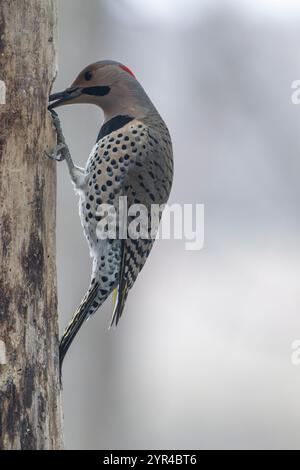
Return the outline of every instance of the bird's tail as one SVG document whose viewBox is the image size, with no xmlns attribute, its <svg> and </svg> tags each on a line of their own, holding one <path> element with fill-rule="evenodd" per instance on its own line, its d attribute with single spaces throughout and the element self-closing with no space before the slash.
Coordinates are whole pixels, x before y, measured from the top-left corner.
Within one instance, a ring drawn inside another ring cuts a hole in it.
<svg viewBox="0 0 300 470">
<path fill-rule="evenodd" d="M 61 370 L 63 361 L 66 354 L 69 348 L 80 328 L 83 323 L 93 309 L 93 304 L 96 298 L 98 293 L 99 287 L 98 283 L 95 283 L 92 289 L 88 291 L 74 314 L 72 319 L 65 331 L 60 341 L 59 348 L 59 358 L 60 372 Z"/>
<path fill-rule="evenodd" d="M 124 307 L 128 294 L 129 289 L 127 280 L 124 275 L 125 269 L 125 264 L 126 254 L 125 243 L 122 239 L 121 254 L 121 260 L 119 274 L 119 280 L 118 287 L 115 288 L 113 292 L 113 313 L 110 328 L 115 324 L 116 327 L 122 315 Z"/>
</svg>

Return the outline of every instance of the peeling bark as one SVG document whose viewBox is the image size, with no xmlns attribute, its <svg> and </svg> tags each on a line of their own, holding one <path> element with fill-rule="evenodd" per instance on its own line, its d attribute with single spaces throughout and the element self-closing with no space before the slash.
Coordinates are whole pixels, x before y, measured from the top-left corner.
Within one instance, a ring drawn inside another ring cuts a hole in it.
<svg viewBox="0 0 300 470">
<path fill-rule="evenodd" d="M 53 149 L 55 137 L 47 107 L 48 96 L 56 73 L 56 0 L 0 0 L 0 70 L 1 92 L 0 111 L 0 257 L 1 261 L 0 280 L 0 449 L 62 449 L 62 430 L 58 360 L 58 333 L 55 256 L 55 227 L 56 181 L 55 164 L 45 158 L 44 153 Z"/>
</svg>

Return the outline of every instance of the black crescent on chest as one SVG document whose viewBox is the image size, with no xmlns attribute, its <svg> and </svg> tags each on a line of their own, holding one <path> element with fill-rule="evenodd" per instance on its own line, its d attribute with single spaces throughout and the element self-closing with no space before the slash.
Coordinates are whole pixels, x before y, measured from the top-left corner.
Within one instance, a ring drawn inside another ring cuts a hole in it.
<svg viewBox="0 0 300 470">
<path fill-rule="evenodd" d="M 126 124 L 134 119 L 134 117 L 127 115 L 119 115 L 114 117 L 108 121 L 104 123 L 100 130 L 97 139 L 96 143 L 97 142 L 102 138 L 112 132 L 122 128 Z"/>
</svg>

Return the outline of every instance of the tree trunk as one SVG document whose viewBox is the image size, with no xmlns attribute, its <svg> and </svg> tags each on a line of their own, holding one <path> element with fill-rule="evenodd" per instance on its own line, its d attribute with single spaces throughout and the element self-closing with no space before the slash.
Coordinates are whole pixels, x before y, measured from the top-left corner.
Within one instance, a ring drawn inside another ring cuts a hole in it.
<svg viewBox="0 0 300 470">
<path fill-rule="evenodd" d="M 55 164 L 45 158 L 44 152 L 53 150 L 55 137 L 47 107 L 48 96 L 56 73 L 56 0 L 0 0 L 0 257 L 1 261 L 0 282 L 0 449 L 62 449 L 62 426 L 58 361 L 58 333 L 55 252 L 55 227 L 56 181 Z"/>
</svg>

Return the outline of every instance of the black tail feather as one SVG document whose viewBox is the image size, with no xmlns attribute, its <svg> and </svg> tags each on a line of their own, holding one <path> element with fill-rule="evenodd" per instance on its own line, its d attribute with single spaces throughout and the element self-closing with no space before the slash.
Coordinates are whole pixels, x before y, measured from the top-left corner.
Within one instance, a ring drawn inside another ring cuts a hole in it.
<svg viewBox="0 0 300 470">
<path fill-rule="evenodd" d="M 115 306 L 110 326 L 111 328 L 114 323 L 116 327 L 122 315 L 126 299 L 128 294 L 127 283 L 127 279 L 125 279 L 125 263 L 126 257 L 125 240 L 122 240 L 121 251 L 121 258 L 119 274 L 119 281 L 118 286 L 117 297 Z"/>
<path fill-rule="evenodd" d="M 66 354 L 73 341 L 81 326 L 89 314 L 93 303 L 97 295 L 98 291 L 98 284 L 96 283 L 93 287 L 91 291 L 89 291 L 82 301 L 75 313 L 70 323 L 66 329 L 60 341 L 59 348 L 59 361 L 60 371 L 61 373 L 62 365 L 63 361 Z"/>
</svg>

